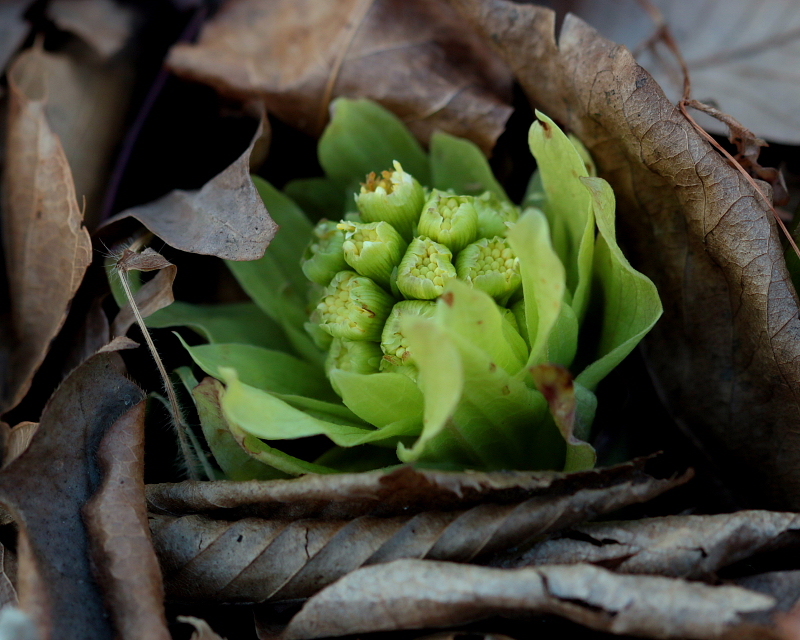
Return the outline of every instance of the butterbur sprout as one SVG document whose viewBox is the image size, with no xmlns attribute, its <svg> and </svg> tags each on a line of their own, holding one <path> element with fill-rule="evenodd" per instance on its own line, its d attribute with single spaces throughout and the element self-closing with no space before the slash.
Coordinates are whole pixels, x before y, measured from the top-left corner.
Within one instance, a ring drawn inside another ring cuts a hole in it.
<svg viewBox="0 0 800 640">
<path fill-rule="evenodd" d="M 324 290 L 322 297 L 311 317 L 312 321 L 316 321 L 321 329 L 335 338 L 350 340 L 366 340 L 379 341 L 384 323 L 390 312 L 394 302 L 392 298 L 370 279 L 351 271 L 342 271 L 335 275 L 328 287 Z"/>
<path fill-rule="evenodd" d="M 402 169 L 401 165 L 396 159 L 393 163 L 394 170 L 384 170 L 379 173 L 372 172 L 366 176 L 356 197 L 356 203 L 363 222 L 375 222 L 384 221 L 390 223 L 408 242 L 411 238 L 424 200 L 424 191 L 419 182 Z"/>
<path fill-rule="evenodd" d="M 419 219 L 417 230 L 418 235 L 426 236 L 439 243 L 446 245 L 454 254 L 476 239 L 478 232 L 478 213 L 474 205 L 474 198 L 470 196 L 459 196 L 447 193 L 434 189 L 429 198 L 423 206 Z"/>
<path fill-rule="evenodd" d="M 358 215 L 346 214 L 344 206 L 314 228 L 291 200 L 259 178 L 253 179 L 280 231 L 261 261 L 228 263 L 239 283 L 269 318 L 262 319 L 264 338 L 259 346 L 212 344 L 187 348 L 201 369 L 226 383 L 219 409 L 233 432 L 249 434 L 249 454 L 279 475 L 375 468 L 407 461 L 443 469 L 586 469 L 594 465 L 594 450 L 587 442 L 597 401 L 593 390 L 651 328 L 662 311 L 653 283 L 630 266 L 615 241 L 613 193 L 606 182 L 588 174 L 583 151 L 542 113 L 530 129 L 529 144 L 538 164 L 522 209 L 510 200 L 497 181 L 483 180 L 487 192 L 465 196 L 464 176 L 492 176 L 486 159 L 476 146 L 448 135 L 432 136 L 429 157 L 399 120 L 372 102 L 340 100 L 318 149 L 322 167 L 346 167 L 354 174 L 322 178 L 320 194 L 355 192 Z M 571 380 L 562 403 L 539 392 L 534 374 L 549 366 L 559 366 Z M 281 440 L 326 436 L 332 448 L 320 458 L 282 451 Z M 574 406 L 568 414 L 551 415 L 550 406 Z M 579 331 L 591 323 L 592 340 L 578 340 Z M 457 160 L 458 170 L 445 164 Z"/>
<path fill-rule="evenodd" d="M 397 276 L 397 288 L 406 298 L 411 299 L 433 300 L 442 294 L 448 281 L 456 277 L 456 270 L 452 262 L 452 252 L 445 246 L 426 237 L 417 237 L 410 244 L 398 267 Z"/>
</svg>

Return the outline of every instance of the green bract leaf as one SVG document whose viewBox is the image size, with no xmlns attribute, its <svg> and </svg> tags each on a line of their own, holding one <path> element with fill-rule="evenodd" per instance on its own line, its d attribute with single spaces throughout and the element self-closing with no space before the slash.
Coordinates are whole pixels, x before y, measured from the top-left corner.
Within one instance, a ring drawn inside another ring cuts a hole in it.
<svg viewBox="0 0 800 640">
<path fill-rule="evenodd" d="M 321 363 L 325 358 L 301 327 L 306 320 L 305 297 L 308 285 L 300 266 L 300 261 L 313 227 L 301 210 L 287 197 L 261 178 L 253 177 L 254 182 L 271 216 L 280 225 L 280 230 L 261 259 L 247 262 L 225 261 L 242 287 L 257 305 L 283 328 L 296 351 L 309 361 Z"/>
<path fill-rule="evenodd" d="M 233 343 L 248 344 L 283 351 L 291 348 L 286 335 L 278 324 L 253 303 L 240 303 L 211 305 L 199 305 L 176 301 L 146 318 L 146 325 L 151 328 L 164 328 L 182 326 L 191 328 L 211 343 Z"/>
<path fill-rule="evenodd" d="M 479 195 L 489 190 L 505 202 L 510 201 L 505 191 L 495 178 L 486 158 L 480 149 L 471 141 L 453 136 L 437 130 L 431 137 L 430 146 L 432 186 L 437 189 L 445 190 L 452 189 L 455 193 L 463 195 Z"/>
<path fill-rule="evenodd" d="M 541 211 L 534 209 L 528 209 L 513 228 L 509 230 L 508 239 L 511 246 L 520 261 L 524 295 L 524 304 L 527 332 L 531 348 L 527 364 L 531 366 L 548 360 L 547 346 L 550 334 L 561 312 L 562 303 L 566 290 L 564 267 L 553 248 L 550 238 L 547 220 Z"/>
<path fill-rule="evenodd" d="M 191 347 L 181 338 L 182 343 L 198 366 L 209 375 L 219 379 L 221 368 L 226 367 L 236 370 L 238 378 L 247 384 L 266 391 L 304 396 L 333 398 L 333 392 L 322 370 L 285 353 L 251 345 L 237 344 L 210 344 Z"/>
<path fill-rule="evenodd" d="M 546 197 L 544 210 L 550 224 L 553 244 L 566 269 L 567 285 L 572 297 L 571 304 L 579 321 L 584 317 L 590 291 L 595 228 L 593 217 L 591 199 L 579 179 L 588 175 L 586 166 L 580 154 L 566 135 L 545 115 L 537 111 L 540 122 L 534 122 L 529 133 L 529 145 L 538 165 L 538 169 Z"/>
<path fill-rule="evenodd" d="M 330 374 L 331 382 L 341 396 L 343 403 L 361 419 L 379 428 L 401 420 L 411 423 L 419 423 L 418 434 L 421 429 L 423 412 L 423 396 L 417 385 L 404 375 L 395 373 L 358 374 L 335 368 Z"/>
<path fill-rule="evenodd" d="M 615 200 L 610 184 L 599 178 L 584 178 L 583 182 L 593 199 L 599 235 L 594 262 L 594 272 L 600 284 L 603 298 L 603 322 L 598 360 L 590 365 L 577 377 L 577 381 L 591 390 L 626 356 L 653 326 L 662 313 L 662 306 L 655 286 L 650 279 L 632 267 L 617 244 L 614 223 Z"/>
<path fill-rule="evenodd" d="M 348 191 L 341 182 L 325 177 L 310 178 L 293 180 L 286 184 L 283 191 L 294 202 L 312 219 L 319 219 L 324 218 L 336 220 L 340 219 L 347 211 L 352 209 L 353 203 L 347 199 Z"/>
<path fill-rule="evenodd" d="M 368 173 L 391 169 L 395 160 L 400 162 L 407 171 L 423 184 L 430 184 L 430 174 L 428 158 L 417 140 L 396 116 L 376 103 L 364 99 L 354 100 L 338 98 L 331 104 L 332 118 L 319 141 L 318 154 L 320 163 L 328 176 L 344 185 L 351 181 L 363 181 Z"/>
<path fill-rule="evenodd" d="M 276 470 L 251 457 L 236 441 L 231 433 L 220 406 L 220 399 L 224 391 L 222 384 L 216 379 L 209 377 L 198 383 L 187 367 L 183 367 L 176 371 L 191 392 L 206 441 L 216 462 L 225 474 L 225 478 L 232 480 L 271 479 L 282 477 Z"/>
</svg>

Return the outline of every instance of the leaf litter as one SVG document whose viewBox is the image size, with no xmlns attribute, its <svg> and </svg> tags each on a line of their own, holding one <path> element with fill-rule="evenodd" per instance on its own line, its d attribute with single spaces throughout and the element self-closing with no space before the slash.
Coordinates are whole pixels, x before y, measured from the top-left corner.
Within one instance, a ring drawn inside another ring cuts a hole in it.
<svg viewBox="0 0 800 640">
<path fill-rule="evenodd" d="M 427 141 L 436 128 L 475 141 L 488 155 L 511 113 L 510 100 L 511 78 L 506 67 L 484 42 L 470 31 L 446 3 L 420 0 L 338 0 L 331 2 L 284 0 L 264 4 L 255 0 L 225 4 L 212 20 L 205 25 L 197 44 L 180 43 L 172 49 L 167 60 L 171 70 L 180 76 L 209 84 L 224 94 L 241 99 L 262 99 L 268 111 L 287 123 L 313 135 L 319 135 L 328 119 L 328 105 L 337 96 L 373 98 L 395 111 L 421 140 Z"/>
<path fill-rule="evenodd" d="M 470 562 L 590 517 L 644 501 L 687 481 L 692 474 L 681 474 L 661 479 L 647 472 L 647 461 L 642 461 L 587 473 L 452 473 L 423 471 L 405 467 L 393 472 L 343 474 L 327 477 L 308 476 L 293 481 L 188 483 L 148 486 L 148 496 L 155 547 L 164 568 L 168 596 L 181 600 L 251 602 L 304 598 L 361 566 L 410 557 Z M 192 514 L 183 516 L 157 515 L 154 511 Z"/>
</svg>

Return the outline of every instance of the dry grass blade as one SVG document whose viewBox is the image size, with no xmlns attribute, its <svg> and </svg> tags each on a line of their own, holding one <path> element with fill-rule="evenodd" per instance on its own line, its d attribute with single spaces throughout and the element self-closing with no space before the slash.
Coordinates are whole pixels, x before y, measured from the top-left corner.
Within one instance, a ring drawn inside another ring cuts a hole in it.
<svg viewBox="0 0 800 640">
<path fill-rule="evenodd" d="M 774 598 L 733 586 L 716 587 L 663 577 L 618 575 L 591 565 L 557 566 L 510 570 L 416 560 L 399 560 L 392 563 L 358 570 L 311 598 L 291 621 L 282 636 L 283 640 L 300 640 L 390 630 L 451 626 L 498 614 L 555 614 L 595 629 L 620 634 L 657 638 L 712 640 L 752 627 L 747 621 L 747 614 L 771 610 L 776 602 Z"/>
</svg>

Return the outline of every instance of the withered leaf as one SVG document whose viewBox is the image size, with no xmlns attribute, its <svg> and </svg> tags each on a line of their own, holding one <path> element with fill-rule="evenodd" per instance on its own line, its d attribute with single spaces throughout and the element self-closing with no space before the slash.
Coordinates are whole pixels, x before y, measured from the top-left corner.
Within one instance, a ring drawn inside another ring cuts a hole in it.
<svg viewBox="0 0 800 640">
<path fill-rule="evenodd" d="M 255 143 L 261 138 L 263 126 L 260 124 L 250 145 L 236 161 L 196 191 L 175 190 L 153 202 L 125 210 L 107 222 L 106 227 L 128 217 L 135 218 L 167 243 L 183 251 L 209 255 L 231 260 L 254 260 L 261 257 L 277 231 L 277 226 L 270 217 L 250 178 L 249 164 Z"/>
<path fill-rule="evenodd" d="M 33 0 L 8 0 L 0 4 L 0 72 L 4 72 L 8 62 L 27 37 L 30 27 L 23 15 Z"/>
<path fill-rule="evenodd" d="M 159 565 L 151 544 L 144 498 L 144 430 L 145 402 L 142 401 L 113 424 L 101 442 L 98 454 L 104 476 L 102 484 L 83 510 L 101 586 L 119 637 L 125 640 L 169 640 L 163 606 L 163 587 Z"/>
<path fill-rule="evenodd" d="M 533 103 L 572 130 L 593 154 L 600 175 L 610 182 L 616 194 L 620 236 L 631 262 L 655 282 L 664 305 L 664 316 L 643 342 L 650 369 L 674 413 L 707 445 L 708 453 L 727 464 L 731 486 L 751 491 L 753 502 L 800 507 L 800 411 L 797 363 L 800 359 L 800 323 L 796 294 L 789 279 L 771 211 L 742 175 L 722 159 L 668 100 L 649 74 L 638 66 L 628 50 L 605 39 L 576 17 L 567 16 L 557 45 L 552 11 L 502 0 L 451 0 L 503 53 Z"/>
<path fill-rule="evenodd" d="M 640 478 L 632 465 L 627 465 L 627 475 L 618 468 L 604 477 L 603 472 L 565 475 L 549 479 L 531 474 L 450 474 L 405 470 L 383 475 L 383 486 L 375 486 L 376 474 L 368 473 L 361 483 L 357 475 L 320 478 L 318 482 L 289 481 L 262 482 L 261 501 L 253 500 L 252 509 L 271 512 L 271 519 L 246 517 L 231 521 L 222 520 L 220 515 L 243 510 L 211 511 L 215 515 L 151 516 L 154 544 L 163 568 L 168 596 L 178 600 L 238 602 L 257 602 L 308 597 L 326 585 L 361 566 L 387 562 L 400 558 L 422 558 L 469 562 L 522 543 L 531 538 L 657 495 L 685 479 L 660 480 Z M 268 505 L 263 490 L 273 488 L 271 500 L 285 503 Z M 227 483 L 232 490 L 253 484 Z M 322 498 L 326 479 L 328 499 Z M 336 519 L 336 512 L 348 514 Z"/>
<path fill-rule="evenodd" d="M 757 4 L 747 0 L 716 0 L 700 4 L 653 0 L 676 39 L 691 75 L 693 98 L 712 103 L 768 140 L 788 144 L 800 144 L 800 116 L 793 106 L 800 101 L 800 86 L 791 72 L 800 62 L 797 44 L 800 16 L 794 5 L 781 0 L 760 0 Z M 656 27 L 651 18 L 636 0 L 572 0 L 555 5 L 569 5 L 567 9 L 584 19 L 606 37 L 636 51 L 639 63 L 649 71 L 674 102 L 682 95 L 682 75 L 675 57 L 660 42 L 651 47 L 643 46 L 654 34 Z M 707 130 L 727 135 L 725 124 L 699 113 L 693 115 Z"/>
<path fill-rule="evenodd" d="M 231 482 L 221 481 L 191 481 L 147 485 L 146 494 L 149 512 L 171 515 L 206 514 L 219 518 L 232 519 L 249 516 L 276 519 L 313 518 L 340 520 L 366 515 L 384 517 L 434 510 L 463 509 L 485 503 L 508 504 L 524 501 L 540 495 L 552 500 L 585 492 L 587 496 L 599 490 L 631 502 L 644 501 L 691 478 L 691 471 L 664 477 L 659 457 L 650 457 L 610 467 L 577 473 L 531 472 L 452 473 L 402 467 L 389 473 L 381 471 L 330 475 L 309 475 L 289 480 Z"/>
<path fill-rule="evenodd" d="M 0 471 L 0 503 L 9 508 L 20 527 L 18 588 L 20 607 L 34 619 L 44 640 L 52 638 L 108 639 L 113 635 L 100 590 L 92 574 L 87 533 L 81 514 L 81 509 L 100 483 L 100 474 L 94 454 L 106 430 L 143 399 L 143 392 L 123 374 L 120 355 L 110 352 L 102 352 L 86 361 L 65 380 L 50 399 L 42 414 L 39 428 L 31 443 L 22 455 Z"/>
<path fill-rule="evenodd" d="M 142 317 L 146 318 L 161 309 L 171 304 L 174 300 L 172 287 L 177 273 L 177 267 L 153 250 L 149 248 L 140 253 L 128 251 L 122 256 L 116 266 L 117 272 L 112 277 L 128 277 L 127 272 L 136 270 L 141 271 L 158 271 L 155 277 L 145 283 L 134 295 L 134 301 Z M 129 301 L 118 313 L 111 327 L 111 334 L 115 336 L 124 336 L 137 319 Z"/>
<path fill-rule="evenodd" d="M 18 602 L 18 598 L 16 589 L 14 585 L 16 581 L 16 559 L 12 553 L 2 545 L 0 545 L 0 610 L 7 605 L 17 606 Z"/>
<path fill-rule="evenodd" d="M 773 609 L 774 598 L 735 586 L 711 586 L 664 577 L 619 575 L 592 565 L 554 566 L 520 569 L 498 569 L 450 563 L 415 560 L 399 560 L 388 564 L 364 568 L 350 574 L 310 599 L 291 621 L 282 636 L 284 640 L 299 640 L 377 631 L 449 626 L 499 614 L 556 614 L 595 629 L 621 634 L 660 638 L 683 638 L 706 639 L 718 638 L 745 624 L 745 614 Z"/>
<path fill-rule="evenodd" d="M 224 640 L 217 634 L 213 630 L 205 620 L 189 616 L 178 616 L 176 621 L 190 624 L 195 628 L 191 640 Z"/>
<path fill-rule="evenodd" d="M 730 514 L 694 516 L 671 516 L 623 522 L 585 524 L 563 532 L 546 541 L 540 542 L 524 553 L 499 559 L 492 563 L 496 566 L 511 567 L 559 564 L 592 563 L 623 573 L 660 575 L 693 579 L 709 577 L 722 568 L 766 550 L 773 550 L 800 543 L 800 518 L 797 514 L 765 511 L 741 511 Z"/>
<path fill-rule="evenodd" d="M 26 421 L 18 424 L 9 430 L 5 438 L 2 461 L 2 466 L 5 467 L 22 454 L 26 450 L 30 443 L 39 426 L 38 423 Z"/>
<path fill-rule="evenodd" d="M 82 215 L 76 199 L 72 174 L 62 145 L 48 121 L 46 85 L 40 52 L 29 50 L 17 59 L 8 74 L 10 97 L 3 210 L 3 229 L 12 308 L 12 321 L 18 347 L 12 353 L 9 380 L 5 381 L 2 406 L 6 410 L 16 405 L 28 390 L 33 376 L 45 357 L 50 343 L 64 323 L 69 305 L 91 260 L 91 243 L 87 232 L 82 225 Z"/>
<path fill-rule="evenodd" d="M 223 93 L 242 99 L 263 99 L 268 111 L 288 123 L 314 135 L 319 135 L 328 117 L 328 104 L 337 96 L 372 98 L 398 114 L 424 142 L 436 128 L 473 140 L 489 153 L 510 114 L 510 73 L 494 52 L 479 39 L 446 3 L 421 0 L 340 0 L 325 2 L 286 0 L 267 2 L 247 0 L 225 4 L 203 30 L 197 44 L 180 43 L 172 48 L 167 63 L 176 74 L 210 84 Z"/>
<path fill-rule="evenodd" d="M 132 34 L 137 16 L 131 6 L 122 4 L 113 0 L 52 0 L 47 6 L 47 15 L 63 30 L 74 33 L 90 45 L 100 57 L 106 59 L 112 57 L 122 49 Z"/>
</svg>

